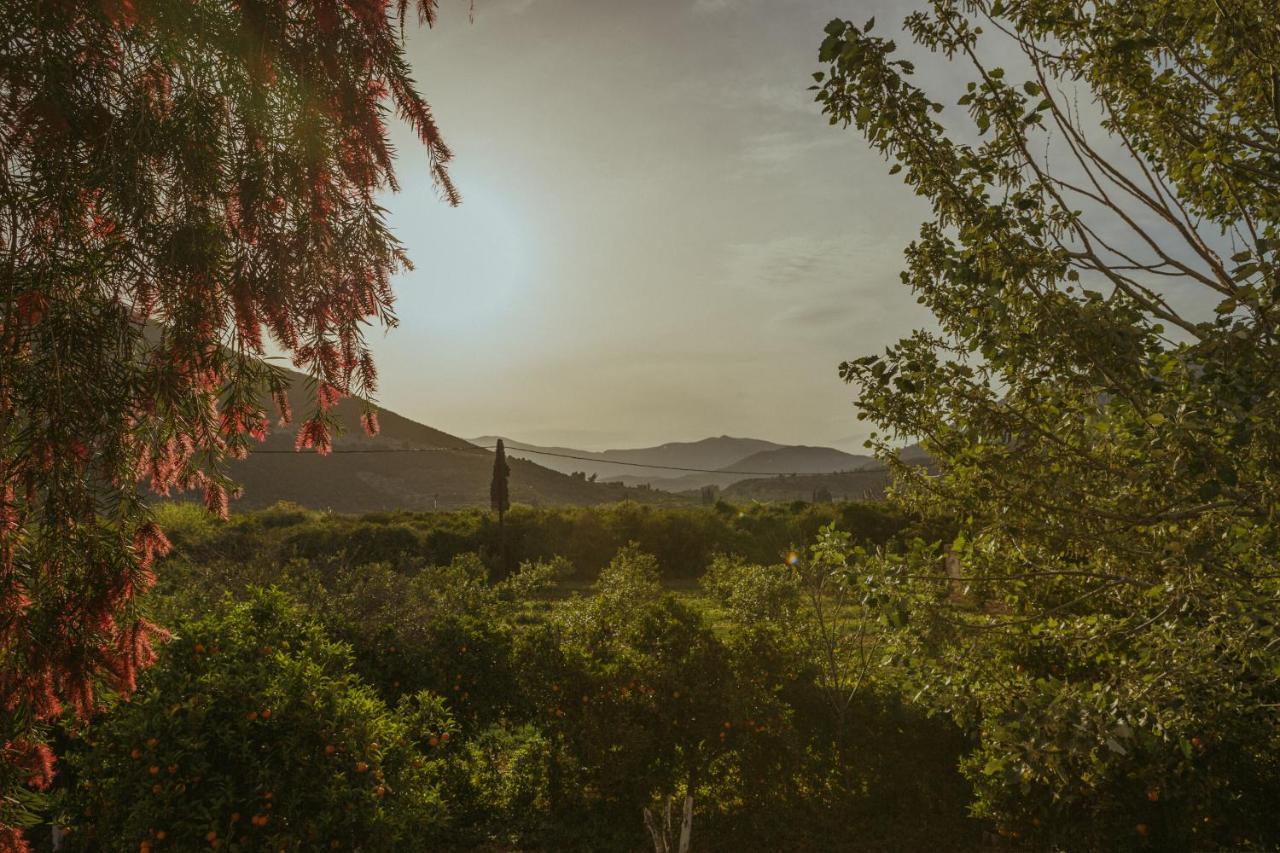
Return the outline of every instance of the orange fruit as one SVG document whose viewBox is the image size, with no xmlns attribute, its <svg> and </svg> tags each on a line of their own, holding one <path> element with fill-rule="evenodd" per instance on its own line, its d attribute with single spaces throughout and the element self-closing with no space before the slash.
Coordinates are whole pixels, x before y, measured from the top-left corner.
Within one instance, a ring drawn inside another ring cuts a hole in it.
<svg viewBox="0 0 1280 853">
<path fill-rule="evenodd" d="M 1141 836 L 1146 837 L 1148 834 L 1148 826 L 1144 823 L 1138 823 L 1135 828 L 1137 833 Z"/>
<path fill-rule="evenodd" d="M 160 769 L 157 765 L 153 765 L 149 767 L 148 772 L 152 775 L 156 775 L 160 773 Z"/>
<path fill-rule="evenodd" d="M 362 773 L 368 769 L 368 765 L 362 761 L 358 761 L 355 767 L 356 771 Z"/>
</svg>

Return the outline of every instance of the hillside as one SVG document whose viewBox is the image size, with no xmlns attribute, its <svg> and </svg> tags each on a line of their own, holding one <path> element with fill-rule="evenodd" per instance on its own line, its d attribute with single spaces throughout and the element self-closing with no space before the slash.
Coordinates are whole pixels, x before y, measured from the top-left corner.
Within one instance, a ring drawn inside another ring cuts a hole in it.
<svg viewBox="0 0 1280 853">
<path fill-rule="evenodd" d="M 663 491 L 679 493 L 711 485 L 724 488 L 746 477 L 777 473 L 826 473 L 859 469 L 874 461 L 871 457 L 847 453 L 830 447 L 790 446 L 758 439 L 719 436 L 692 442 L 675 442 L 647 448 L 586 451 L 561 446 L 540 446 L 503 437 L 509 456 L 527 458 L 543 466 L 566 473 L 579 472 L 597 476 L 601 480 L 632 486 L 646 486 Z M 471 440 L 474 444 L 489 447 L 496 442 L 498 436 L 486 435 Z M 682 472 L 678 468 L 698 468 L 707 470 Z"/>
<path fill-rule="evenodd" d="M 633 475 L 611 478 L 611 481 L 632 485 L 646 484 L 655 489 L 680 493 L 710 485 L 725 488 L 743 480 L 770 474 L 823 474 L 861 469 L 876 462 L 869 456 L 849 454 L 833 448 L 797 445 L 776 447 L 751 454 L 713 473 L 689 473 L 657 478 Z"/>
<path fill-rule="evenodd" d="M 762 451 L 742 459 L 725 468 L 727 473 L 738 471 L 786 474 L 823 474 L 841 471 L 855 471 L 875 462 L 871 456 L 850 454 L 834 448 L 797 445 Z"/>
<path fill-rule="evenodd" d="M 876 467 L 863 470 L 837 473 L 771 477 L 740 480 L 721 490 L 720 497 L 725 500 L 734 501 L 783 502 L 788 501 L 811 501 L 819 490 L 826 489 L 835 501 L 854 500 L 878 500 L 883 498 L 889 482 L 888 468 Z"/>
<path fill-rule="evenodd" d="M 260 509 L 285 499 L 310 508 L 347 512 L 447 509 L 488 505 L 494 454 L 467 441 L 385 409 L 379 409 L 380 435 L 369 438 L 360 427 L 361 402 L 344 398 L 334 409 L 342 428 L 330 456 L 293 452 L 294 428 L 278 427 L 249 459 L 231 462 L 230 473 L 244 488 L 244 495 L 232 505 L 235 510 Z M 522 459 L 511 459 L 511 500 L 536 505 L 591 505 L 629 499 L 643 501 L 679 501 L 674 496 L 612 484 L 591 483 Z M 303 374 L 294 374 L 289 396 L 296 418 L 304 417 L 311 407 Z"/>
<path fill-rule="evenodd" d="M 579 472 L 632 485 L 646 484 L 657 479 L 670 478 L 677 473 L 662 467 L 636 467 L 645 465 L 714 469 L 724 468 L 745 457 L 759 452 L 782 448 L 779 444 L 763 440 L 725 436 L 713 437 L 693 442 L 673 442 L 653 447 L 596 451 L 587 451 L 561 446 L 543 446 L 519 441 L 503 436 L 508 456 L 531 459 L 544 467 L 565 473 Z M 487 435 L 471 439 L 473 444 L 491 448 L 499 436 Z"/>
</svg>

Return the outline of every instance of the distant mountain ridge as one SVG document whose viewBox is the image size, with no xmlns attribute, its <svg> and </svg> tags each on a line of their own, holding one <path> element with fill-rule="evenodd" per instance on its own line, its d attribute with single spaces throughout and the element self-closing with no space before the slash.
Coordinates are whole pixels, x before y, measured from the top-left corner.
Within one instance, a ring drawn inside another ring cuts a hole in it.
<svg viewBox="0 0 1280 853">
<path fill-rule="evenodd" d="M 876 462 L 873 457 L 848 453 L 834 448 L 799 445 L 758 452 L 729 466 L 725 470 L 749 471 L 755 473 L 782 474 L 822 474 L 858 470 Z"/>
<path fill-rule="evenodd" d="M 711 485 L 726 487 L 744 478 L 774 474 L 824 474 L 861 469 L 876 462 L 872 457 L 847 453 L 834 448 L 781 444 L 759 439 L 719 436 L 692 442 L 674 442 L 647 448 L 586 451 L 563 447 L 541 446 L 503 437 L 508 455 L 531 460 L 564 473 L 583 472 L 600 480 L 679 493 Z M 492 447 L 499 436 L 486 435 L 471 440 L 479 446 Z M 701 470 L 681 472 L 681 468 Z"/>
<path fill-rule="evenodd" d="M 545 447 L 504 438 L 511 467 L 511 500 L 536 505 L 589 505 L 626 500 L 663 503 L 697 500 L 697 490 L 708 485 L 718 486 L 728 498 L 764 500 L 803 499 L 825 485 L 833 496 L 874 497 L 882 494 L 888 473 L 873 458 L 828 447 L 784 445 L 764 440 L 723 435 L 690 442 L 672 442 L 654 447 L 587 451 L 566 447 Z M 332 411 L 341 428 L 331 456 L 294 452 L 295 426 L 277 427 L 246 459 L 229 461 L 230 475 L 243 486 L 243 496 L 232 503 L 233 510 L 260 509 L 281 501 L 340 512 L 449 509 L 488 505 L 495 435 L 466 440 L 378 406 L 380 434 L 368 437 L 361 428 L 362 401 L 343 398 Z M 290 371 L 289 403 L 297 419 L 304 418 L 314 405 L 304 375 Z M 927 459 L 918 448 L 907 448 L 906 455 Z"/>
<path fill-rule="evenodd" d="M 494 455 L 461 438 L 377 406 L 380 434 L 370 437 L 361 428 L 362 401 L 342 398 L 332 411 L 342 428 L 333 441 L 334 453 L 324 457 L 312 452 L 293 452 L 296 426 L 277 427 L 246 459 L 229 462 L 230 475 L 243 486 L 243 496 L 232 502 L 232 510 L 260 509 L 285 500 L 311 508 L 353 513 L 377 511 L 450 509 L 488 505 Z M 648 502 L 680 500 L 673 496 L 612 484 L 589 482 L 523 459 L 510 459 L 511 501 L 544 505 L 592 505 L 629 499 Z M 307 376 L 290 371 L 289 401 L 296 419 L 305 418 L 314 405 L 306 389 Z"/>
</svg>

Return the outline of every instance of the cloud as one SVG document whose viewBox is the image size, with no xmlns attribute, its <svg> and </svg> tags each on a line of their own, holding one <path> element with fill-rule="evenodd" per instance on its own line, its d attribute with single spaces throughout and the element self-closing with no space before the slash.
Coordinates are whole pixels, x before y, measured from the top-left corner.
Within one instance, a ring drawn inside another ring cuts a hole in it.
<svg viewBox="0 0 1280 853">
<path fill-rule="evenodd" d="M 833 329 L 882 321 L 904 301 L 897 273 L 901 266 L 900 253 L 867 237 L 819 237 L 795 235 L 759 243 L 734 245 L 729 249 L 726 270 L 729 281 L 746 295 L 774 303 L 772 317 L 776 325 L 828 331 Z"/>
<path fill-rule="evenodd" d="M 702 14 L 712 14 L 721 12 L 739 6 L 738 0 L 694 0 L 692 9 L 695 13 Z"/>
<path fill-rule="evenodd" d="M 786 169 L 820 151 L 839 147 L 845 143 L 843 138 L 834 134 L 816 135 L 788 130 L 761 134 L 745 140 L 741 154 L 742 160 L 755 171 L 774 172 Z"/>
</svg>

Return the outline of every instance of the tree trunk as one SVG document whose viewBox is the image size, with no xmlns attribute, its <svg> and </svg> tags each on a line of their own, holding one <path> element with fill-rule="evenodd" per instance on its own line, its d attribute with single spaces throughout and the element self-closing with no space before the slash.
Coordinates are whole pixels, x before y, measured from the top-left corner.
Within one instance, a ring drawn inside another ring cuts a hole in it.
<svg viewBox="0 0 1280 853">
<path fill-rule="evenodd" d="M 649 831 L 653 840 L 655 853 L 690 853 L 693 812 L 693 797 L 691 793 L 687 793 L 684 799 L 679 835 L 677 841 L 674 820 L 675 797 L 665 798 L 656 810 L 652 808 L 645 808 L 643 813 L 646 827 Z"/>
<path fill-rule="evenodd" d="M 678 853 L 689 853 L 691 838 L 691 834 L 693 814 L 693 798 L 692 793 L 687 793 L 684 800 L 684 805 L 682 822 L 679 842 Z"/>
</svg>

